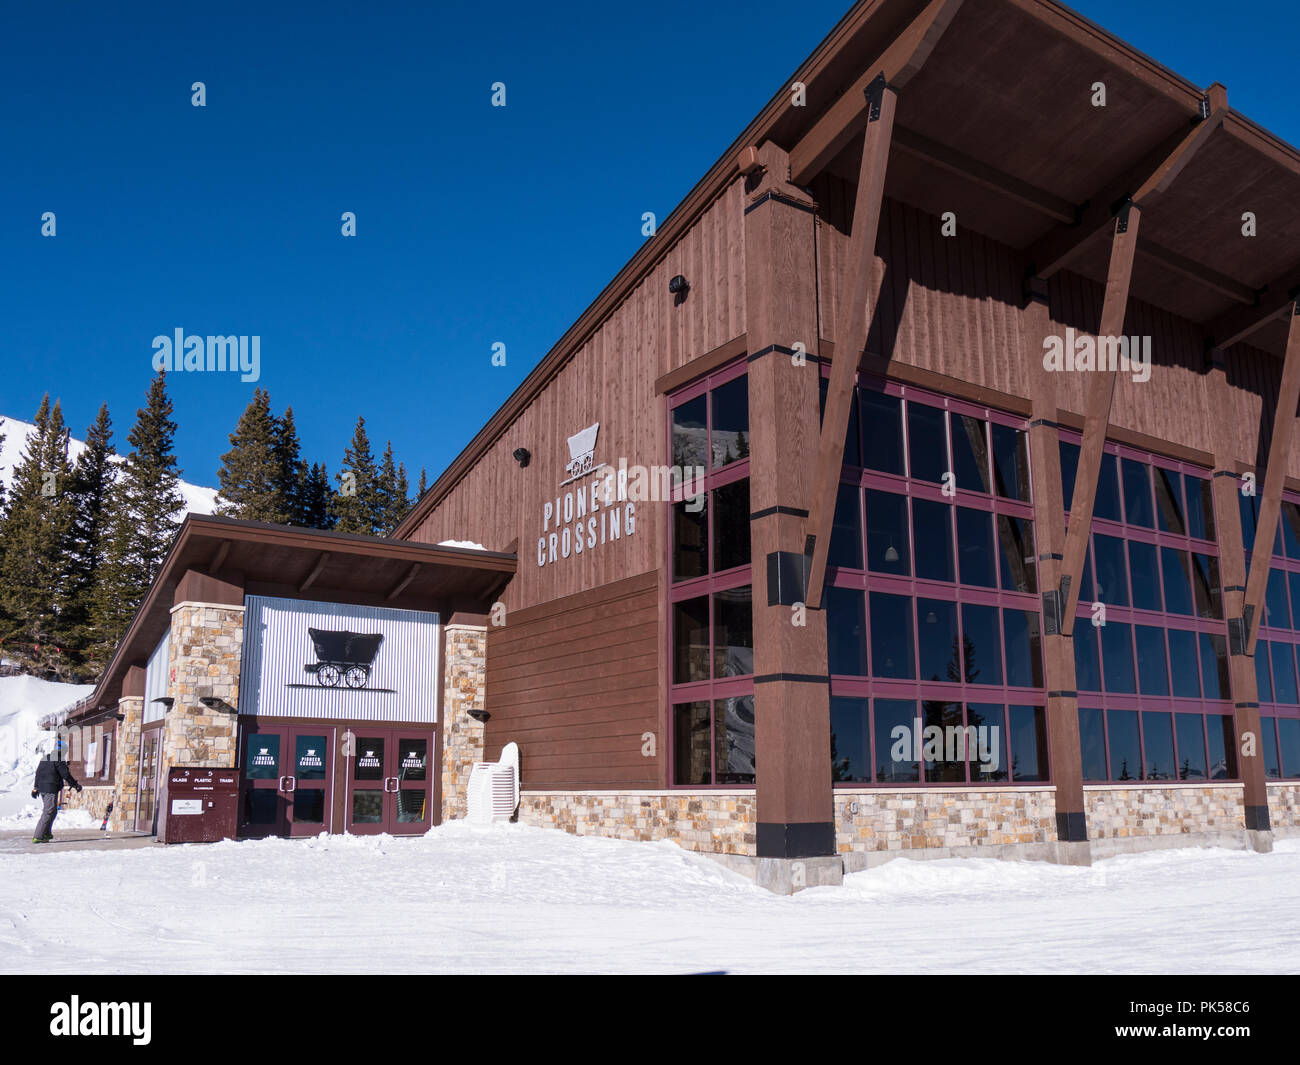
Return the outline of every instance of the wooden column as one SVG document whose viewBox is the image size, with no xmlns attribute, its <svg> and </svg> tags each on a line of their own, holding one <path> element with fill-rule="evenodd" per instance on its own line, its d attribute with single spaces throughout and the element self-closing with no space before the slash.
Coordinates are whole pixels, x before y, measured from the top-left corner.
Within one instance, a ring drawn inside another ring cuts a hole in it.
<svg viewBox="0 0 1300 1065">
<path fill-rule="evenodd" d="M 1029 441 L 1039 581 L 1041 589 L 1055 589 L 1059 586 L 1066 535 L 1059 449 L 1056 376 L 1043 368 L 1044 342 L 1053 333 L 1046 280 L 1032 277 L 1027 284 L 1027 299 L 1024 315 L 1022 364 L 1027 370 L 1032 406 Z M 1054 783 L 1058 843 L 1077 846 L 1060 847 L 1057 859 L 1075 864 L 1090 863 L 1082 775 L 1073 638 L 1058 631 L 1049 633 L 1044 630 L 1043 650 L 1052 779 Z"/>
<path fill-rule="evenodd" d="M 803 858 L 835 854 L 831 781 L 829 690 L 825 613 L 801 609 L 769 579 L 768 558 L 798 557 L 810 500 L 807 472 L 814 462 L 819 438 L 819 369 L 815 358 L 795 359 L 796 345 L 815 353 L 817 340 L 815 206 L 803 191 L 785 182 L 789 160 L 774 144 L 759 149 L 765 172 L 749 181 L 745 220 L 747 333 L 749 356 L 751 543 L 752 548 L 757 800 L 757 856 L 764 858 Z"/>
<path fill-rule="evenodd" d="M 812 501 L 804 553 L 811 554 L 806 603 L 820 609 L 844 447 L 859 360 L 866 343 L 872 308 L 868 306 L 867 296 L 883 197 L 886 170 L 897 97 L 881 75 L 868 88 L 869 109 L 850 236 L 843 267 L 836 319 L 835 345 L 840 357 L 834 359 L 812 479 Z"/>
<path fill-rule="evenodd" d="M 1264 759 L 1261 747 L 1257 678 L 1253 658 L 1244 653 L 1230 653 L 1229 663 L 1238 771 L 1244 783 L 1244 822 L 1257 850 L 1271 850 L 1271 843 L 1259 836 L 1270 831 Z M 1213 419 L 1215 467 L 1212 479 L 1213 507 L 1225 622 L 1225 635 L 1232 650 L 1231 632 L 1232 620 L 1241 618 L 1246 589 L 1246 566 L 1238 496 L 1240 489 L 1232 448 L 1225 438 L 1223 419 Z M 1218 348 L 1210 351 L 1210 367 L 1206 379 L 1208 410 L 1219 412 L 1228 410 L 1225 354 Z M 1255 743 L 1243 746 L 1245 737 L 1254 737 Z"/>
<path fill-rule="evenodd" d="M 1118 370 L 1104 372 L 1092 371 L 1088 387 L 1086 416 L 1070 512 L 1071 518 L 1066 537 L 1059 590 L 1061 603 L 1060 632 L 1072 636 L 1079 595 L 1080 578 L 1089 536 L 1107 428 Z M 1098 338 L 1122 336 L 1141 213 L 1135 204 L 1127 204 L 1115 218 L 1111 254 Z M 1045 629 L 1056 627 L 1045 618 Z"/>
</svg>

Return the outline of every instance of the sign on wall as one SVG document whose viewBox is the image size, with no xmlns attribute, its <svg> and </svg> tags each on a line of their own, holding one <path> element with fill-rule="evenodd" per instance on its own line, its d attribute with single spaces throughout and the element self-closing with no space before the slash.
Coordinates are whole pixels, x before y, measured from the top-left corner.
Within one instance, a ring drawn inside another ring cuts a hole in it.
<svg viewBox="0 0 1300 1065">
<path fill-rule="evenodd" d="M 628 467 L 624 458 L 616 470 L 607 463 L 596 461 L 595 452 L 599 431 L 598 421 L 567 438 L 570 458 L 564 469 L 566 476 L 559 484 L 559 494 L 544 503 L 542 518 L 542 531 L 537 543 L 537 560 L 539 568 L 591 552 L 636 533 L 636 508 L 628 493 Z"/>
<path fill-rule="evenodd" d="M 440 671 L 438 618 L 436 613 L 256 596 L 246 597 L 244 653 L 241 671 L 240 712 L 265 717 L 286 717 L 435 723 Z"/>
</svg>

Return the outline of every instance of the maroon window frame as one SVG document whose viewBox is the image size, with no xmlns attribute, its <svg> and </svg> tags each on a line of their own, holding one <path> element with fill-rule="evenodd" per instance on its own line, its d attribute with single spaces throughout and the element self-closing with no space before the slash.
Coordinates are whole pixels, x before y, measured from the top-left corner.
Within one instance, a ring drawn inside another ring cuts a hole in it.
<svg viewBox="0 0 1300 1065">
<path fill-rule="evenodd" d="M 1176 714 L 1200 714 L 1208 773 L 1209 729 L 1207 715 L 1219 715 L 1234 721 L 1233 699 L 1208 697 L 1203 687 L 1207 668 L 1201 634 L 1207 634 L 1219 642 L 1227 640 L 1222 605 L 1222 579 L 1216 525 L 1214 540 L 1159 529 L 1159 503 L 1155 488 L 1155 469 L 1163 469 L 1202 480 L 1204 492 L 1211 489 L 1212 471 L 1200 466 L 1106 440 L 1103 453 L 1115 456 L 1118 475 L 1119 520 L 1093 516 L 1086 559 L 1086 589 L 1096 590 L 1096 536 L 1105 535 L 1124 543 L 1126 606 L 1105 602 L 1107 623 L 1127 624 L 1135 690 L 1131 693 L 1105 690 L 1105 659 L 1099 630 L 1097 666 L 1101 673 L 1103 690 L 1078 689 L 1079 710 L 1103 710 L 1103 742 L 1107 772 L 1106 779 L 1085 776 L 1084 784 L 1118 783 L 1153 786 L 1179 782 L 1178 777 L 1147 779 L 1146 713 L 1170 714 L 1175 768 L 1182 765 Z M 1193 614 L 1171 612 L 1165 599 L 1165 548 L 1183 552 L 1190 561 L 1196 553 L 1213 559 L 1219 582 L 1210 592 L 1216 613 L 1206 617 L 1198 612 L 1193 573 L 1188 571 L 1188 584 L 1192 597 Z M 1110 711 L 1136 711 L 1141 762 L 1139 775 L 1121 780 L 1110 760 Z M 1163 633 L 1166 695 L 1143 694 L 1138 655 L 1138 626 L 1155 627 Z M 1162 610 L 1136 608 L 1129 543 L 1147 544 L 1155 548 L 1157 585 L 1160 591 Z M 1199 698 L 1174 695 L 1173 656 L 1169 635 L 1171 630 L 1195 634 Z M 1151 468 L 1146 478 L 1147 502 L 1154 525 L 1150 527 L 1129 520 L 1123 461 L 1127 459 Z M 1076 634 L 1082 625 L 1092 626 L 1092 604 L 1081 595 L 1076 615 Z M 1078 446 L 1083 436 L 1074 430 L 1060 429 L 1060 443 Z M 1199 784 L 1240 782 L 1239 771 L 1228 777 L 1198 779 Z M 1187 495 L 1183 479 L 1183 524 L 1187 527 Z M 1065 498 L 1067 525 L 1070 499 Z"/>
<path fill-rule="evenodd" d="M 666 758 L 668 787 L 684 791 L 753 789 L 754 784 L 676 784 L 675 707 L 686 703 L 707 702 L 710 709 L 710 779 L 715 776 L 717 763 L 715 702 L 754 694 L 753 674 L 714 678 L 715 650 L 715 593 L 752 585 L 752 563 L 715 572 L 714 557 L 716 506 L 707 504 L 706 572 L 703 576 L 674 581 L 674 509 L 685 497 L 684 485 L 675 485 L 666 511 L 665 562 L 668 586 L 667 644 L 664 658 L 668 682 L 668 740 Z M 675 676 L 675 608 L 678 603 L 703 598 L 708 603 L 709 679 L 677 683 Z M 669 463 L 673 462 L 672 418 L 675 409 L 735 380 L 747 377 L 747 358 L 742 357 L 667 395 L 664 429 Z M 713 403 L 706 401 L 706 432 L 704 491 L 709 496 L 715 489 L 750 478 L 750 460 L 747 456 L 715 469 L 712 464 Z"/>
<path fill-rule="evenodd" d="M 857 487 L 863 567 L 828 566 L 828 585 L 864 592 L 864 633 L 868 658 L 867 675 L 830 674 L 830 697 L 868 700 L 867 748 L 871 753 L 871 781 L 835 781 L 833 787 L 847 790 L 929 788 L 993 788 L 1047 786 L 1051 783 L 1050 724 L 1046 712 L 1046 688 L 1007 686 L 1005 610 L 1026 611 L 1039 619 L 1039 670 L 1043 670 L 1040 594 L 1002 589 L 1000 552 L 995 519 L 998 514 L 1034 522 L 1033 496 L 1023 500 L 966 488 L 957 482 L 951 495 L 945 495 L 941 485 L 912 478 L 912 445 L 908 413 L 910 403 L 943 411 L 947 470 L 955 470 L 951 427 L 953 415 L 968 415 L 988 423 L 989 463 L 993 464 L 992 427 L 999 424 L 1027 434 L 1029 421 L 1022 417 L 925 389 L 859 373 L 854 392 L 854 424 L 861 433 L 863 424 L 858 406 L 862 392 L 873 391 L 901 399 L 903 475 L 893 474 L 847 463 L 843 469 L 840 484 Z M 973 780 L 968 757 L 965 782 L 926 780 L 924 758 L 918 765 L 920 781 L 876 780 L 875 700 L 912 700 L 923 720 L 927 701 L 961 705 L 963 727 L 968 723 L 969 705 L 1001 705 L 1003 709 L 1002 753 L 1008 773 L 1005 781 Z M 921 633 L 918 600 L 939 599 L 956 604 L 958 641 L 965 635 L 962 605 L 997 607 L 1001 685 L 920 680 Z M 882 491 L 906 497 L 907 533 L 912 576 L 897 576 L 866 570 L 865 490 Z M 872 592 L 906 596 L 911 604 L 913 679 L 895 679 L 872 676 L 870 598 Z M 948 505 L 955 582 L 941 582 L 915 577 L 916 533 L 913 500 L 933 500 Z M 956 526 L 958 506 L 991 514 L 994 588 L 962 584 Z M 1042 758 L 1049 763 L 1047 775 L 1030 780 L 1011 780 L 1010 708 L 1027 706 L 1041 711 L 1048 736 Z M 1029 485 L 1033 482 L 1026 435 L 1023 453 Z M 986 483 L 993 484 L 992 465 L 985 471 Z M 822 379 L 829 379 L 829 367 L 822 366 Z M 1037 557 L 1032 560 L 1037 587 Z"/>
<path fill-rule="evenodd" d="M 1270 577 L 1282 573 L 1283 594 L 1289 603 L 1289 619 L 1270 619 L 1266 611 L 1261 619 L 1256 654 L 1256 671 L 1268 679 L 1268 692 L 1260 692 L 1261 729 L 1265 731 L 1265 754 L 1277 757 L 1276 765 L 1266 764 L 1266 779 L 1280 781 L 1300 779 L 1300 764 L 1293 748 L 1285 743 L 1286 735 L 1300 727 L 1289 723 L 1300 719 L 1300 702 L 1279 701 L 1275 661 L 1275 645 L 1288 647 L 1295 678 L 1295 688 L 1300 692 L 1300 601 L 1300 536 L 1287 524 L 1291 520 L 1286 509 L 1300 507 L 1300 493 L 1283 490 L 1283 505 L 1270 570 Z M 1253 528 L 1247 528 L 1243 511 L 1242 520 L 1247 562 L 1249 567 L 1254 539 Z M 1270 620 L 1289 620 L 1289 624 L 1269 624 Z"/>
</svg>

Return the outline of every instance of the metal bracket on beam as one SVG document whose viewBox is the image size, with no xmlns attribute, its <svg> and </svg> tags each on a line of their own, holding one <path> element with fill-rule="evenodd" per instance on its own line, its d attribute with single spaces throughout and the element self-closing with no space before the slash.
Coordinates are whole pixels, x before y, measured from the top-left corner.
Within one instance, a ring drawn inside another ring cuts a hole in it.
<svg viewBox="0 0 1300 1065">
<path fill-rule="evenodd" d="M 1064 606 L 1064 595 L 1060 589 L 1052 589 L 1042 593 L 1042 598 L 1044 625 L 1044 631 L 1046 635 L 1061 635 Z"/>
<path fill-rule="evenodd" d="M 890 87 L 883 72 L 875 77 L 863 90 L 868 104 L 868 124 L 880 119 L 882 100 L 884 91 Z"/>
<path fill-rule="evenodd" d="M 1131 198 L 1127 198 L 1121 201 L 1116 211 L 1116 232 L 1119 234 L 1126 233 L 1128 229 L 1130 212 L 1134 206 L 1134 202 Z"/>
<path fill-rule="evenodd" d="M 805 602 L 812 556 L 792 552 L 778 551 L 767 554 L 768 606 L 790 606 Z"/>
<path fill-rule="evenodd" d="M 1246 652 L 1248 626 L 1245 617 L 1228 618 L 1229 651 L 1231 656 L 1244 656 Z"/>
</svg>

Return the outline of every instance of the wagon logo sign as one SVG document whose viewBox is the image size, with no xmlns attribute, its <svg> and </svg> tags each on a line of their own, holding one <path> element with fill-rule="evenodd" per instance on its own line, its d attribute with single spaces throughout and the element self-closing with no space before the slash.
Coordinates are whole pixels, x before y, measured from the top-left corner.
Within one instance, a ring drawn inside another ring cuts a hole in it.
<svg viewBox="0 0 1300 1065">
<path fill-rule="evenodd" d="M 395 689 L 377 686 L 374 673 L 377 657 L 386 637 L 381 633 L 358 633 L 346 629 L 336 630 L 308 627 L 306 631 L 307 642 L 302 670 L 315 680 L 298 683 L 288 682 L 285 687 L 312 690 L 323 694 L 327 692 L 358 695 L 395 694 Z"/>
<path fill-rule="evenodd" d="M 303 666 L 304 672 L 314 675 L 317 687 L 332 689 L 355 690 L 365 689 L 369 685 L 376 656 L 385 636 L 379 633 L 358 633 L 347 630 L 332 630 L 308 628 L 307 632 L 312 646 L 314 661 L 308 661 Z"/>
<path fill-rule="evenodd" d="M 605 467 L 604 463 L 594 464 L 594 451 L 599 429 L 599 421 L 568 437 L 570 460 L 565 467 L 565 472 L 570 475 L 559 484 L 562 487 L 589 473 L 594 472 Z"/>
</svg>

